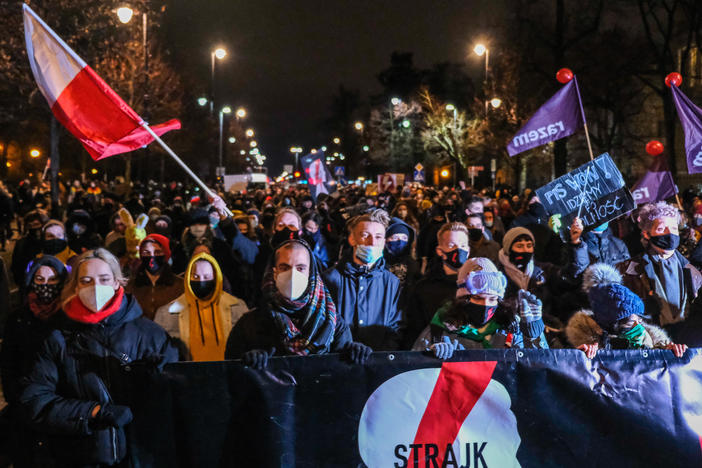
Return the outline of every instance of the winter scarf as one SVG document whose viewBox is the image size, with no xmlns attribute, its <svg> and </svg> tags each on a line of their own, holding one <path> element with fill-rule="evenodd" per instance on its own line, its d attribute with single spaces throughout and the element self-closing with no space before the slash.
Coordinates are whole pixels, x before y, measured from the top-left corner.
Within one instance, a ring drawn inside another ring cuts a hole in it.
<svg viewBox="0 0 702 468">
<path fill-rule="evenodd" d="M 528 290 L 529 281 L 533 273 L 534 267 L 534 263 L 533 258 L 529 263 L 525 272 L 523 272 L 517 268 L 514 264 L 510 262 L 508 254 L 505 254 L 504 249 L 501 249 L 498 254 L 500 263 L 503 265 L 506 275 L 521 289 Z"/>
<path fill-rule="evenodd" d="M 333 340 L 337 319 L 337 310 L 330 293 L 317 270 L 313 255 L 306 243 L 294 240 L 283 243 L 296 242 L 305 246 L 309 252 L 311 261 L 309 282 L 306 292 L 294 302 L 283 296 L 276 288 L 272 267 L 268 268 L 263 280 L 263 292 L 267 302 L 270 306 L 270 313 L 275 324 L 282 336 L 282 342 L 288 352 L 292 354 L 303 355 L 314 354 L 329 348 Z"/>
<path fill-rule="evenodd" d="M 56 297 L 53 301 L 46 303 L 42 302 L 36 292 L 30 291 L 27 296 L 27 302 L 30 310 L 35 317 L 43 321 L 47 320 L 57 312 L 60 308 L 60 297 Z"/>
<path fill-rule="evenodd" d="M 77 295 L 71 297 L 64 305 L 64 313 L 71 319 L 77 322 L 89 324 L 96 324 L 100 322 L 113 314 L 120 308 L 124 294 L 124 289 L 120 287 L 115 294 L 99 312 L 94 312 L 85 307 Z"/>
<path fill-rule="evenodd" d="M 442 312 L 445 310 L 442 306 L 434 315 L 432 319 L 431 324 L 464 338 L 481 343 L 482 347 L 485 349 L 491 348 L 490 339 L 495 332 L 500 328 L 494 319 L 490 320 L 481 328 L 477 329 L 468 324 L 453 330 L 449 329 L 441 318 Z"/>
</svg>

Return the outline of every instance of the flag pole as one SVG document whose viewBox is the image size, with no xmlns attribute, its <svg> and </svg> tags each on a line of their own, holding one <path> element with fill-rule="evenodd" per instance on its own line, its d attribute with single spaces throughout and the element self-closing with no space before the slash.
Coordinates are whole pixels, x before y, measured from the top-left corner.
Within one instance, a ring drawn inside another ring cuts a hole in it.
<svg viewBox="0 0 702 468">
<path fill-rule="evenodd" d="M 150 127 L 146 122 L 142 122 L 141 125 L 161 146 L 186 172 L 206 193 L 211 199 L 218 195 L 210 189 L 176 154 Z M 233 213 L 225 205 L 225 210 L 228 216 L 233 217 Z"/>
<path fill-rule="evenodd" d="M 588 128 L 581 97 L 577 80 L 578 79 L 573 75 L 573 80 L 575 81 L 575 85 L 579 103 L 581 114 L 583 121 L 585 134 L 591 161 L 595 160 L 594 159 Z"/>
</svg>

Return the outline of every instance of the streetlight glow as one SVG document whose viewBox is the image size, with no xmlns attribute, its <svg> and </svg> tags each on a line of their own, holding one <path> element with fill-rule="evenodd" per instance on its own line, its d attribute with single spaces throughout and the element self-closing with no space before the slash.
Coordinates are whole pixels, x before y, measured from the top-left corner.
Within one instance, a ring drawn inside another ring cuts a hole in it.
<svg viewBox="0 0 702 468">
<path fill-rule="evenodd" d="M 407 119 L 404 119 L 402 122 L 402 126 L 405 128 L 409 128 L 411 126 L 411 122 Z"/>
<path fill-rule="evenodd" d="M 368 152 L 369 151 L 369 147 L 368 145 L 364 145 L 362 148 L 364 152 Z"/>
<path fill-rule="evenodd" d="M 130 8 L 125 6 L 126 7 L 122 7 L 118 8 L 116 12 L 119 20 L 124 24 L 127 24 L 131 19 L 133 15 L 134 11 Z"/>
<path fill-rule="evenodd" d="M 397 98 L 398 97 L 393 97 L 391 100 L 392 105 L 396 106 L 401 103 L 401 99 Z"/>
<path fill-rule="evenodd" d="M 254 148 L 257 146 L 257 142 L 254 140 L 253 139 L 250 143 L 250 145 L 253 149 Z"/>
<path fill-rule="evenodd" d="M 30 151 L 30 155 L 32 158 L 36 158 L 40 156 L 41 154 L 41 152 L 37 149 L 33 149 Z"/>
<path fill-rule="evenodd" d="M 92 168 L 94 169 L 91 169 L 91 174 L 95 175 L 96 173 L 97 175 L 98 171 L 96 168 Z"/>
<path fill-rule="evenodd" d="M 322 146 L 321 149 L 322 151 L 326 151 L 327 149 L 327 147 L 326 146 Z"/>
<path fill-rule="evenodd" d="M 229 143 L 236 143 L 236 138 L 232 136 L 228 138 Z"/>
<path fill-rule="evenodd" d="M 456 110 L 455 106 L 452 104 L 447 104 L 445 108 L 448 111 L 452 111 Z"/>
<path fill-rule="evenodd" d="M 478 56 L 480 56 L 484 55 L 487 50 L 486 46 L 483 44 L 476 44 L 473 50 Z"/>
<path fill-rule="evenodd" d="M 222 59 L 227 55 L 227 53 L 225 49 L 220 47 L 214 50 L 213 53 L 216 58 L 221 60 Z"/>
<path fill-rule="evenodd" d="M 490 104 L 491 104 L 493 108 L 499 108 L 502 103 L 501 99 L 500 99 L 496 97 L 492 99 L 491 98 Z"/>
<path fill-rule="evenodd" d="M 224 106 L 222 109 L 222 113 L 226 114 L 230 114 L 232 110 L 230 106 Z"/>
<path fill-rule="evenodd" d="M 449 171 L 447 169 L 443 169 L 440 173 L 441 177 L 446 178 L 449 176 Z"/>
<path fill-rule="evenodd" d="M 245 118 L 247 113 L 246 114 L 246 110 L 242 107 L 238 109 L 237 108 L 236 115 L 239 118 Z"/>
<path fill-rule="evenodd" d="M 340 144 L 341 141 L 339 137 L 334 137 L 333 140 L 334 144 Z"/>
<path fill-rule="evenodd" d="M 361 131 L 363 130 L 364 126 L 362 122 L 359 121 L 355 123 L 354 126 L 356 130 Z"/>
<path fill-rule="evenodd" d="M 208 99 L 204 97 L 199 97 L 197 101 L 199 105 L 204 107 L 208 103 Z"/>
<path fill-rule="evenodd" d="M 245 155 L 246 153 L 246 151 L 245 150 L 241 150 L 240 153 L 241 155 Z"/>
<path fill-rule="evenodd" d="M 254 130 L 252 129 L 247 129 L 246 132 L 246 136 L 250 138 L 254 136 Z"/>
</svg>

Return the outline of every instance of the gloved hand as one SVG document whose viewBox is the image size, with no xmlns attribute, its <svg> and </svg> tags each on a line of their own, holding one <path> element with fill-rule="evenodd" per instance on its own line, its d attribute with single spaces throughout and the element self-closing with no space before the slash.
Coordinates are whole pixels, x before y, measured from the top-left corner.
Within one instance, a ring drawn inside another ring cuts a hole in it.
<svg viewBox="0 0 702 468">
<path fill-rule="evenodd" d="M 554 214 L 549 218 L 548 223 L 549 228 L 556 234 L 558 234 L 562 226 L 562 222 L 561 219 L 562 215 L 560 214 Z"/>
<path fill-rule="evenodd" d="M 258 349 L 251 350 L 245 353 L 242 358 L 244 364 L 257 370 L 261 370 L 267 367 L 268 358 L 275 353 L 275 348 L 272 348 L 270 352 L 264 350 Z"/>
<path fill-rule="evenodd" d="M 542 301 L 535 296 L 534 294 L 524 290 L 519 290 L 518 294 L 519 302 L 519 311 L 520 317 L 524 322 L 529 323 L 542 319 Z"/>
<path fill-rule="evenodd" d="M 357 364 L 364 364 L 368 359 L 373 351 L 371 348 L 359 342 L 351 342 L 346 346 L 345 350 L 347 354 L 351 361 Z"/>
<path fill-rule="evenodd" d="M 434 343 L 430 348 L 438 359 L 448 359 L 452 357 L 454 353 L 460 346 L 456 338 L 451 342 L 451 338 L 447 336 L 442 337 L 442 342 Z"/>
<path fill-rule="evenodd" d="M 100 407 L 101 408 L 94 418 L 93 425 L 97 428 L 118 427 L 122 427 L 128 424 L 132 421 L 133 417 L 132 413 L 129 407 L 121 405 L 116 405 L 108 403 Z"/>
</svg>

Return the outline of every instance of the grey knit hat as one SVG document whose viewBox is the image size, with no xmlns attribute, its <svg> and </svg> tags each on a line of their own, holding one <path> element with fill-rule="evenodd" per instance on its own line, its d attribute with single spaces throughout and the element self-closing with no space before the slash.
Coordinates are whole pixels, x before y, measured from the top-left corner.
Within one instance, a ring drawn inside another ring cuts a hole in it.
<svg viewBox="0 0 702 468">
<path fill-rule="evenodd" d="M 501 300 L 504 296 L 507 282 L 505 277 L 488 258 L 477 257 L 468 259 L 461 268 L 458 273 L 458 280 L 456 298 L 467 295 L 488 294 L 497 295 Z"/>
<path fill-rule="evenodd" d="M 519 236 L 526 235 L 535 243 L 535 238 L 531 231 L 523 227 L 516 227 L 507 231 L 504 236 L 502 246 L 505 253 L 509 252 L 513 243 Z"/>
</svg>

